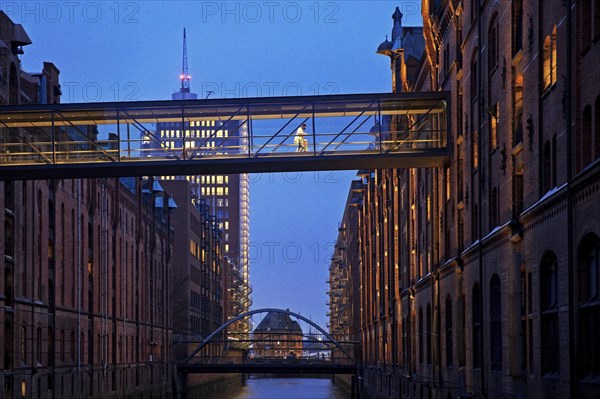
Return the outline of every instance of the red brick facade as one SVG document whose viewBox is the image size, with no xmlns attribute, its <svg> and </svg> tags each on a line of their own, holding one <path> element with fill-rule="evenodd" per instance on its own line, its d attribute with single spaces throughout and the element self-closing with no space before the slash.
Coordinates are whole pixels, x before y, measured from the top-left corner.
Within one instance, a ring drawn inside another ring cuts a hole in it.
<svg viewBox="0 0 600 399">
<path fill-rule="evenodd" d="M 139 397 L 144 391 L 154 397 L 167 397 L 173 386 L 171 343 L 171 275 L 173 231 L 171 227 L 165 194 L 154 195 L 141 179 L 97 179 L 92 180 L 18 181 L 0 183 L 0 221 L 2 242 L 0 256 L 3 262 L 0 278 L 0 349 L 3 361 L 0 365 L 0 398 Z M 6 15 L 0 12 L 0 73 L 0 100 L 1 104 L 52 103 L 60 101 L 59 71 L 53 64 L 45 63 L 41 74 L 28 74 L 22 71 L 17 55 L 22 53 L 21 47 L 30 43 L 22 27 L 11 22 Z"/>
<path fill-rule="evenodd" d="M 406 52 L 391 53 L 396 91 L 450 91 L 451 124 L 448 134 L 450 157 L 447 167 L 427 170 L 386 170 L 365 174 L 359 229 L 362 343 L 363 347 L 365 394 L 373 398 L 454 398 L 459 396 L 537 398 L 600 397 L 600 135 L 600 4 L 596 1 L 461 1 L 422 1 L 424 51 L 418 71 L 398 76 L 396 63 L 407 63 Z"/>
</svg>

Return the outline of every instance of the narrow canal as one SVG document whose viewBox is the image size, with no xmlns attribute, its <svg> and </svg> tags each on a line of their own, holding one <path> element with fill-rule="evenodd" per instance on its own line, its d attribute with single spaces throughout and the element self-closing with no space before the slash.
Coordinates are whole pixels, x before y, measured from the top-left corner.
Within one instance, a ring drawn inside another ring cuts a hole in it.
<svg viewBox="0 0 600 399">
<path fill-rule="evenodd" d="M 246 381 L 245 385 L 235 389 L 202 399 L 347 399 L 350 397 L 341 388 L 336 385 L 329 379 L 291 378 L 255 378 Z"/>
</svg>

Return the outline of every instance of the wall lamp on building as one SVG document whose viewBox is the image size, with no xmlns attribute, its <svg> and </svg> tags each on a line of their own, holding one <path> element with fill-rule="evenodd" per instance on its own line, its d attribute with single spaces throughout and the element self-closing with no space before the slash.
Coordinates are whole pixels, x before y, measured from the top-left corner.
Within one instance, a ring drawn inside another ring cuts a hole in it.
<svg viewBox="0 0 600 399">
<path fill-rule="evenodd" d="M 502 148 L 500 152 L 502 158 L 501 161 L 501 165 L 500 167 L 504 175 L 506 172 L 507 164 L 506 147 L 504 142 L 502 142 Z"/>
<path fill-rule="evenodd" d="M 416 294 L 416 289 L 415 291 L 414 287 L 410 287 L 408 290 L 409 295 L 410 299 L 414 299 Z"/>
<path fill-rule="evenodd" d="M 524 228 L 520 221 L 516 219 L 512 219 L 509 223 L 508 225 L 511 231 L 511 235 L 510 240 L 512 243 L 516 243 L 522 240 L 524 236 Z"/>
<path fill-rule="evenodd" d="M 460 257 L 456 257 L 453 262 L 455 263 L 455 273 L 458 274 L 462 274 L 464 270 L 464 263 L 463 259 L 459 256 Z"/>
<path fill-rule="evenodd" d="M 528 114 L 528 117 L 526 121 L 526 128 L 528 133 L 529 143 L 529 147 L 530 151 L 533 151 L 533 147 L 534 133 L 533 119 L 531 114 Z"/>
</svg>

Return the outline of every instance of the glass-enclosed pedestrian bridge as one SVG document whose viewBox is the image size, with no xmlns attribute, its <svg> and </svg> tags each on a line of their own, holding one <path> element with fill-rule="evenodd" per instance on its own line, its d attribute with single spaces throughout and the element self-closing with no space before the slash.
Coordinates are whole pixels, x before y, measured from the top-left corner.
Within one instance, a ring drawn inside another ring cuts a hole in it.
<svg viewBox="0 0 600 399">
<path fill-rule="evenodd" d="M 442 166 L 448 157 L 447 140 L 449 95 L 444 92 L 426 93 L 368 94 L 174 101 L 161 101 L 5 106 L 0 111 L 0 180 L 95 177 L 197 175 L 316 170 L 340 170 Z M 298 137 L 298 131 L 305 123 L 304 136 Z"/>
</svg>

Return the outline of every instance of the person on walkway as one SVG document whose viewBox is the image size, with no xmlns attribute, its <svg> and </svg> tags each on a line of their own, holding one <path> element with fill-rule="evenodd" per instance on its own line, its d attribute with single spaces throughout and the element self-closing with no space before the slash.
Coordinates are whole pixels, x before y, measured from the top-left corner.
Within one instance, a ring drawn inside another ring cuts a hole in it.
<svg viewBox="0 0 600 399">
<path fill-rule="evenodd" d="M 307 126 L 306 124 L 302 124 L 302 126 L 297 129 L 296 135 L 294 141 L 295 144 L 297 144 L 296 152 L 306 152 L 308 149 L 308 141 L 303 137 L 305 137 L 307 133 L 305 131 Z"/>
</svg>

